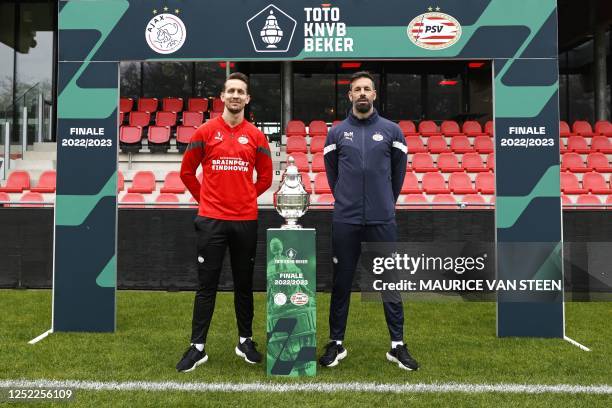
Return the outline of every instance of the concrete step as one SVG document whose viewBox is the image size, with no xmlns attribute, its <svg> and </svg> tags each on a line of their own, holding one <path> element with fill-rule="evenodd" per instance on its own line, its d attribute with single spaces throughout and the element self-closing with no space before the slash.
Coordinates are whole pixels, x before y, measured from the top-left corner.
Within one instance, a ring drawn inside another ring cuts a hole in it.
<svg viewBox="0 0 612 408">
<path fill-rule="evenodd" d="M 34 170 L 51 170 L 56 169 L 56 160 L 11 160 L 11 170 L 25 170 L 29 171 Z"/>
<path fill-rule="evenodd" d="M 39 151 L 36 150 L 32 151 L 27 151 L 22 159 L 27 160 L 33 160 L 31 161 L 40 160 L 49 160 L 56 161 L 57 155 L 58 154 L 54 151 L 43 151 L 45 150 Z"/>
<path fill-rule="evenodd" d="M 34 143 L 33 147 L 33 151 L 40 152 L 56 152 L 57 150 L 57 144 L 54 142 L 45 142 L 43 143 Z"/>
</svg>

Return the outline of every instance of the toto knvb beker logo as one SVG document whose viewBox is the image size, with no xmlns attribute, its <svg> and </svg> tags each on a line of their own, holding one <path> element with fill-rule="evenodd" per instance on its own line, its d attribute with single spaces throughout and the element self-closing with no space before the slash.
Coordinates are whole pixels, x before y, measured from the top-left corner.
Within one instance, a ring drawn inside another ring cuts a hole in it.
<svg viewBox="0 0 612 408">
<path fill-rule="evenodd" d="M 293 18 L 279 8 L 272 4 L 270 4 L 252 17 L 246 22 L 247 28 L 254 48 L 256 52 L 287 52 L 291 44 L 297 23 Z"/>
<path fill-rule="evenodd" d="M 407 35 L 412 42 L 419 47 L 430 50 L 439 50 L 447 48 L 455 44 L 461 36 L 462 31 L 461 26 L 455 18 L 447 14 L 436 12 L 429 12 L 420 15 L 413 19 L 408 26 L 407 31 Z"/>
<path fill-rule="evenodd" d="M 153 10 L 154 17 L 148 23 L 145 29 L 145 34 L 146 42 L 152 50 L 160 54 L 170 54 L 175 52 L 182 47 L 186 39 L 186 29 L 182 20 L 176 14 L 165 13 L 157 14 L 157 10 Z M 176 9 L 174 13 L 178 14 L 180 10 Z M 167 6 L 163 9 L 167 11 Z"/>
</svg>

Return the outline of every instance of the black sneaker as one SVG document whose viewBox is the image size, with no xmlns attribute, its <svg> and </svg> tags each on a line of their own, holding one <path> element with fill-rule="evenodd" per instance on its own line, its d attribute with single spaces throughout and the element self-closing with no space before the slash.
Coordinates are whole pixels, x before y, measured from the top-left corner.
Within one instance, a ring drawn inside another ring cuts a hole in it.
<svg viewBox="0 0 612 408">
<path fill-rule="evenodd" d="M 199 365 L 204 363 L 209 359 L 204 349 L 201 353 L 193 344 L 184 353 L 182 358 L 176 366 L 177 371 L 182 372 L 188 372 L 192 371 Z"/>
<path fill-rule="evenodd" d="M 248 363 L 253 364 L 258 363 L 262 361 L 262 356 L 256 349 L 256 343 L 251 340 L 252 339 L 247 338 L 243 343 L 237 345 L 235 349 L 235 354 L 243 358 Z"/>
<path fill-rule="evenodd" d="M 325 347 L 325 353 L 319 358 L 319 362 L 322 366 L 327 367 L 333 367 L 337 365 L 340 360 L 344 359 L 347 355 L 347 351 L 342 345 L 337 343 L 334 341 L 330 341 Z"/>
<path fill-rule="evenodd" d="M 397 345 L 397 346 L 386 353 L 387 360 L 392 362 L 397 363 L 400 368 L 411 371 L 418 370 L 419 366 L 416 360 L 415 361 L 409 353 L 406 344 Z"/>
</svg>

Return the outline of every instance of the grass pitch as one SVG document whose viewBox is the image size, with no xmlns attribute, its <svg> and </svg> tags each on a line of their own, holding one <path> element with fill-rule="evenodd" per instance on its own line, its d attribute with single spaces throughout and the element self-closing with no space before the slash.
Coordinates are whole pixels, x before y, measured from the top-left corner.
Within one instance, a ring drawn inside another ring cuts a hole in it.
<svg viewBox="0 0 612 408">
<path fill-rule="evenodd" d="M 0 295 L 0 380 L 25 379 L 81 380 L 111 382 L 136 381 L 218 383 L 305 383 L 309 382 L 432 383 L 489 384 L 494 383 L 604 385 L 612 385 L 612 303 L 568 303 L 566 307 L 567 335 L 594 350 L 585 352 L 560 339 L 500 338 L 495 337 L 495 303 L 419 302 L 406 303 L 405 339 L 413 355 L 423 366 L 418 372 L 407 372 L 384 360 L 389 341 L 381 304 L 361 302 L 359 295 L 353 295 L 345 342 L 349 356 L 333 369 L 318 368 L 317 377 L 296 379 L 267 378 L 264 365 L 249 365 L 233 354 L 237 334 L 231 293 L 219 293 L 206 348 L 210 360 L 190 374 L 176 373 L 174 366 L 189 343 L 193 293 L 183 293 L 118 291 L 117 333 L 111 334 L 81 333 L 55 333 L 33 346 L 26 343 L 50 327 L 51 291 L 1 290 Z M 72 406 L 110 405 L 117 406 L 223 406 L 232 405 L 265 406 L 285 404 L 315 406 L 379 405 L 384 406 L 492 406 L 612 406 L 612 395 L 569 394 L 435 393 L 390 394 L 382 393 L 317 393 L 297 392 L 274 394 L 253 392 L 115 391 L 95 391 L 77 390 Z M 265 294 L 257 293 L 255 300 L 254 340 L 258 342 L 260 351 L 265 352 Z M 328 328 L 329 293 L 317 295 L 318 311 L 318 343 L 320 351 L 327 340 Z"/>
</svg>

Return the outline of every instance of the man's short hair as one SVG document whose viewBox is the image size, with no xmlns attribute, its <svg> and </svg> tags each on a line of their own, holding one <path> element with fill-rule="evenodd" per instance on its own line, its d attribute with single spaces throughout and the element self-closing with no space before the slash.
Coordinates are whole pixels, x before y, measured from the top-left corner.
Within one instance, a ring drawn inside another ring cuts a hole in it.
<svg viewBox="0 0 612 408">
<path fill-rule="evenodd" d="M 249 91 L 249 81 L 248 76 L 240 72 L 233 72 L 227 77 L 225 83 L 224 81 L 223 91 L 225 91 L 226 87 L 226 83 L 227 81 L 232 79 L 239 80 L 245 83 L 246 85 L 246 90 L 248 95 Z"/>
<path fill-rule="evenodd" d="M 352 89 L 352 83 L 358 79 L 361 78 L 366 78 L 370 79 L 372 83 L 373 89 L 375 89 L 375 84 L 373 76 L 367 71 L 358 71 L 351 75 L 350 81 L 349 84 L 349 90 Z"/>
</svg>

